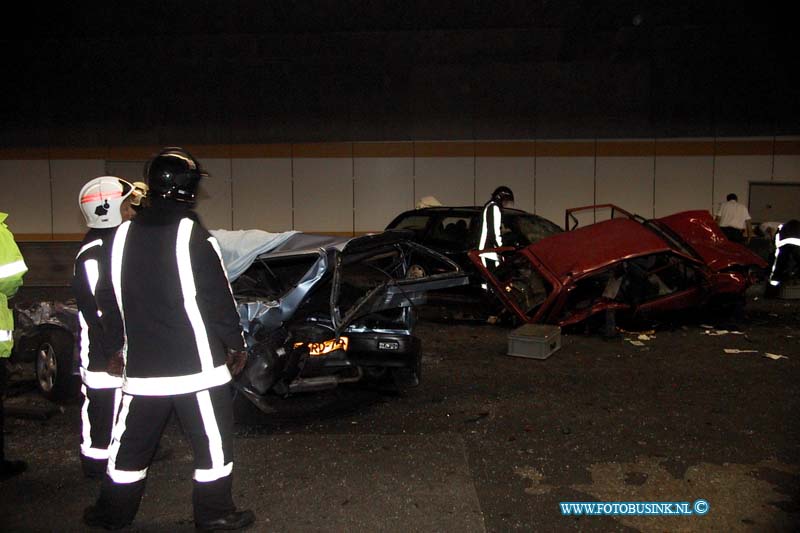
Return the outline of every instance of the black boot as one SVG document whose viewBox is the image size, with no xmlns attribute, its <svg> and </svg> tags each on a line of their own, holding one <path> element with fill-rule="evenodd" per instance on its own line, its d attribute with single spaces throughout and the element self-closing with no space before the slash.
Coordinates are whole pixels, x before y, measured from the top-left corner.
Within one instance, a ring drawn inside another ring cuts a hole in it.
<svg viewBox="0 0 800 533">
<path fill-rule="evenodd" d="M 132 522 L 121 521 L 110 516 L 96 505 L 93 505 L 84 509 L 83 520 L 85 524 L 91 527 L 99 527 L 108 530 L 120 530 Z"/>
<path fill-rule="evenodd" d="M 0 481 L 8 479 L 22 473 L 27 470 L 27 464 L 23 461 L 16 460 L 14 461 L 6 460 L 4 459 L 0 465 Z"/>
</svg>

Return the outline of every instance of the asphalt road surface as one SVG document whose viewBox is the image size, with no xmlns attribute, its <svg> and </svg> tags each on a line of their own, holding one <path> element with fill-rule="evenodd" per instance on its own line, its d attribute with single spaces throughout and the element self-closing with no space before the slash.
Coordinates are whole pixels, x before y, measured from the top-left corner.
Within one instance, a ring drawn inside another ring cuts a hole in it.
<svg viewBox="0 0 800 533">
<path fill-rule="evenodd" d="M 695 316 L 657 326 L 654 334 L 630 331 L 611 341 L 577 331 L 563 333 L 561 349 L 544 361 L 506 356 L 508 326 L 421 321 L 418 332 L 423 341 L 423 378 L 419 387 L 400 392 L 346 388 L 279 402 L 274 413 L 260 415 L 239 405 L 233 490 L 238 505 L 257 512 L 255 531 L 493 531 L 794 531 L 800 529 L 800 301 L 760 299 L 748 302 L 745 321 L 730 326 L 724 317 Z M 19 368 L 7 404 L 7 456 L 28 460 L 30 471 L 0 484 L 0 529 L 11 531 L 84 531 L 80 513 L 97 495 L 98 483 L 81 477 L 78 456 L 79 413 L 77 404 L 54 406 L 38 396 L 24 370 Z M 191 451 L 174 420 L 161 441 L 166 457 L 152 465 L 143 503 L 131 531 L 191 531 Z M 659 516 L 565 516 L 559 502 L 688 502 L 691 508 L 698 499 L 709 502 L 706 514 Z"/>
</svg>

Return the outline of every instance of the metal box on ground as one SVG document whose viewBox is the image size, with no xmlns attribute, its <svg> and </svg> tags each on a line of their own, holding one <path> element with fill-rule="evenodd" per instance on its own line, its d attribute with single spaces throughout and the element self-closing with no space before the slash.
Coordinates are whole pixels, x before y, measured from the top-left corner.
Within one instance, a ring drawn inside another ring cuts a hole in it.
<svg viewBox="0 0 800 533">
<path fill-rule="evenodd" d="M 537 324 L 526 324 L 509 333 L 508 338 L 508 350 L 507 355 L 512 356 L 539 359 L 546 359 L 561 347 L 561 328 L 557 326 Z"/>
</svg>

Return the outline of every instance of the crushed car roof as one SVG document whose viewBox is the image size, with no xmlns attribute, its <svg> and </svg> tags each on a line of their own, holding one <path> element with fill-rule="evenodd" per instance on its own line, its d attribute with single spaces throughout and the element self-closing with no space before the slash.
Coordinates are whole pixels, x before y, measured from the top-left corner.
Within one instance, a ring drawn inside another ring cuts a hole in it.
<svg viewBox="0 0 800 533">
<path fill-rule="evenodd" d="M 720 271 L 735 265 L 750 264 L 763 268 L 767 268 L 767 262 L 742 245 L 731 241 L 723 234 L 708 211 L 695 210 L 682 212 L 656 219 L 681 237 L 703 260 L 712 270 Z"/>
<path fill-rule="evenodd" d="M 532 253 L 555 275 L 562 278 L 571 274 L 592 270 L 618 261 L 625 258 L 666 251 L 672 249 L 663 240 L 638 222 L 628 219 L 612 219 L 593 224 L 570 232 L 555 234 L 530 245 L 526 249 Z"/>
</svg>

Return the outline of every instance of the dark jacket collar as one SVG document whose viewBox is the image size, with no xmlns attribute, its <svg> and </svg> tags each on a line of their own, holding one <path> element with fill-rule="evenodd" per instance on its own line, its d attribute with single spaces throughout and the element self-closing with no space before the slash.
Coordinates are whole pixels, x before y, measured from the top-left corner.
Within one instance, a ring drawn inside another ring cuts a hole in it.
<svg viewBox="0 0 800 533">
<path fill-rule="evenodd" d="M 149 206 L 141 210 L 133 220 L 134 223 L 148 225 L 166 225 L 173 224 L 184 218 L 189 218 L 194 221 L 200 223 L 199 218 L 196 213 L 192 208 L 193 206 L 159 198 L 153 198 Z"/>
</svg>

